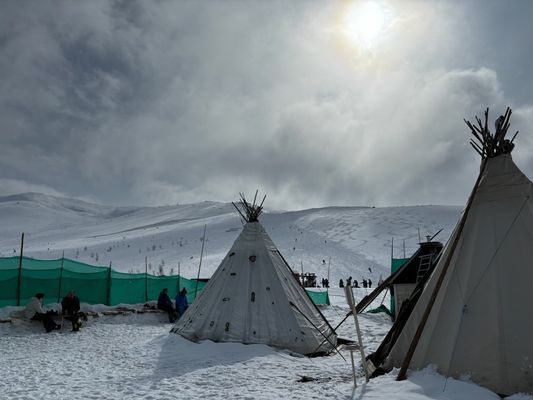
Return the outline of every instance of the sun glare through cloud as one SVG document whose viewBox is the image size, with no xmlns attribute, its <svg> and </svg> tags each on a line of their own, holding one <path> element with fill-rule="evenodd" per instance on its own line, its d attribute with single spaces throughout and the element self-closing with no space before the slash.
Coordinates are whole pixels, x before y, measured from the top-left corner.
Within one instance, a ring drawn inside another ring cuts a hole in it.
<svg viewBox="0 0 533 400">
<path fill-rule="evenodd" d="M 398 33 L 398 18 L 391 4 L 383 0 L 357 0 L 340 3 L 335 13 L 330 32 L 336 46 L 343 58 L 359 68 L 380 69 L 387 64 L 387 53 L 392 41 Z"/>
<path fill-rule="evenodd" d="M 369 49 L 376 45 L 379 40 L 381 35 L 387 27 L 388 19 L 388 11 L 383 4 L 373 1 L 366 1 L 364 2 L 355 2 L 349 5 L 342 20 L 342 30 L 347 39 L 355 46 L 361 47 Z"/>
</svg>

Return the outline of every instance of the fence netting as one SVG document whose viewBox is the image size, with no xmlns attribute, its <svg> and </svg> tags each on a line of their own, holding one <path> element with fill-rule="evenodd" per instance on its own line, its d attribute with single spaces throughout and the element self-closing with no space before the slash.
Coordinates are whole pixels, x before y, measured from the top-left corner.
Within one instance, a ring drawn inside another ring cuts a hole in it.
<svg viewBox="0 0 533 400">
<path fill-rule="evenodd" d="M 157 276 L 143 273 L 131 274 L 116 271 L 109 267 L 96 266 L 65 258 L 49 260 L 41 260 L 22 256 L 22 268 L 19 269 L 21 258 L 17 256 L 13 257 L 0 258 L 0 307 L 20 305 L 25 305 L 31 297 L 40 292 L 45 294 L 44 303 L 58 303 L 71 290 L 75 290 L 82 303 L 111 305 L 126 304 L 137 304 L 157 299 L 162 289 L 167 288 L 171 299 L 182 289 L 186 287 L 189 304 L 200 294 L 205 285 L 205 282 L 188 279 L 178 275 L 166 276 Z M 330 305 L 328 291 L 321 292 L 307 290 L 311 300 L 317 305 Z"/>
<path fill-rule="evenodd" d="M 167 288 L 172 299 L 183 287 L 187 289 L 189 303 L 194 299 L 196 286 L 198 295 L 206 284 L 175 275 L 171 276 L 156 276 L 144 273 L 132 274 L 115 271 L 111 268 L 86 264 L 70 259 L 40 260 L 26 257 L 22 257 L 22 268 L 19 269 L 20 257 L 0 258 L 0 307 L 11 305 L 25 305 L 29 299 L 39 292 L 45 293 L 44 303 L 57 303 L 71 290 L 75 290 L 81 302 L 92 304 L 104 304 L 109 305 L 141 303 L 156 299 L 163 288 Z"/>
</svg>

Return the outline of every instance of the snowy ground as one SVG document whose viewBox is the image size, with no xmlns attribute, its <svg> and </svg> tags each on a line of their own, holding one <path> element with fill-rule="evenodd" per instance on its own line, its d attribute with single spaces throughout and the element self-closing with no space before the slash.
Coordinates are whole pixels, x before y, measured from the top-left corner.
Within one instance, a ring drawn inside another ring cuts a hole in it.
<svg viewBox="0 0 533 400">
<path fill-rule="evenodd" d="M 444 378 L 429 368 L 423 371 L 412 373 L 407 381 L 395 382 L 395 373 L 371 380 L 367 385 L 360 376 L 357 389 L 353 388 L 349 351 L 340 351 L 345 360 L 338 354 L 319 358 L 300 357 L 262 345 L 249 345 L 210 342 L 192 343 L 169 331 L 171 327 L 162 313 L 92 317 L 78 334 L 67 330 L 45 334 L 39 323 L 23 324 L 0 324 L 0 347 L 2 355 L 0 359 L 0 399 L 186 399 L 195 398 L 240 399 L 400 399 L 420 400 L 433 399 L 475 400 L 500 399 L 496 394 L 471 383 Z M 367 350 L 374 350 L 391 325 L 384 315 L 366 314 L 359 317 Z M 331 293 L 332 305 L 322 311 L 334 326 L 345 316 L 348 310 L 340 289 L 333 289 Z M 355 338 L 354 322 L 351 316 L 337 331 L 342 337 Z M 356 298 L 365 295 L 365 289 L 356 289 Z M 533 397 L 514 395 L 512 399 L 533 399 Z M 309 382 L 299 382 L 303 376 L 314 378 Z M 5 316 L 11 309 L 0 309 L 0 316 Z M 356 360 L 359 370 L 360 364 L 356 353 Z"/>
</svg>

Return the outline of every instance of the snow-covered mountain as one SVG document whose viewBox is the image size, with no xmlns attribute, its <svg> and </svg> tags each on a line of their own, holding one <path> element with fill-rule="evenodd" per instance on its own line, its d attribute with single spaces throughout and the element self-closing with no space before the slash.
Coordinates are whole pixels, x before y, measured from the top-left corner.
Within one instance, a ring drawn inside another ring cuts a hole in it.
<svg viewBox="0 0 533 400">
<path fill-rule="evenodd" d="M 18 255 L 21 233 L 25 232 L 24 254 L 36 258 L 60 258 L 64 250 L 66 257 L 93 264 L 106 265 L 112 262 L 113 268 L 123 271 L 144 272 L 146 258 L 151 272 L 163 270 L 165 274 L 177 273 L 179 262 L 181 274 L 188 277 L 196 276 L 199 263 L 203 228 L 207 225 L 207 232 L 201 272 L 201 277 L 210 277 L 241 230 L 241 221 L 232 204 L 207 201 L 193 204 L 158 207 L 115 207 L 93 204 L 75 199 L 57 197 L 36 193 L 27 193 L 0 198 L 0 256 Z M 404 243 L 407 257 L 417 248 L 419 230 L 423 238 L 443 229 L 436 239 L 446 241 L 460 214 L 461 206 L 408 206 L 404 207 L 330 207 L 288 212 L 266 211 L 259 219 L 294 270 L 318 273 L 319 278 L 326 277 L 329 263 L 331 283 L 352 275 L 356 280 L 367 276 L 376 281 L 388 274 L 391 254 L 391 242 L 394 237 L 394 255 L 402 258 Z"/>
</svg>

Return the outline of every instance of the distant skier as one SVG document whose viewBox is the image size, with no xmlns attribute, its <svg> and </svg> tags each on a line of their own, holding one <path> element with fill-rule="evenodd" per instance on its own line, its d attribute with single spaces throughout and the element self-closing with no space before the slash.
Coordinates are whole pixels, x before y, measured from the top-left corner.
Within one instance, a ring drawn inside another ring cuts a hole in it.
<svg viewBox="0 0 533 400">
<path fill-rule="evenodd" d="M 368 269 L 370 273 L 371 274 L 372 274 L 372 270 L 371 267 L 368 267 Z"/>
<path fill-rule="evenodd" d="M 359 288 L 359 284 L 357 280 L 354 280 L 353 283 L 353 287 L 355 288 Z"/>
<path fill-rule="evenodd" d="M 339 288 L 343 288 L 344 286 L 344 284 L 343 279 L 340 279 L 339 284 Z"/>
<path fill-rule="evenodd" d="M 365 278 L 364 280 L 363 278 L 362 283 L 363 288 L 367 288 L 368 286 L 368 284 Z"/>
<path fill-rule="evenodd" d="M 369 277 L 368 282 L 368 287 L 371 288 L 372 286 L 372 282 Z"/>
</svg>

